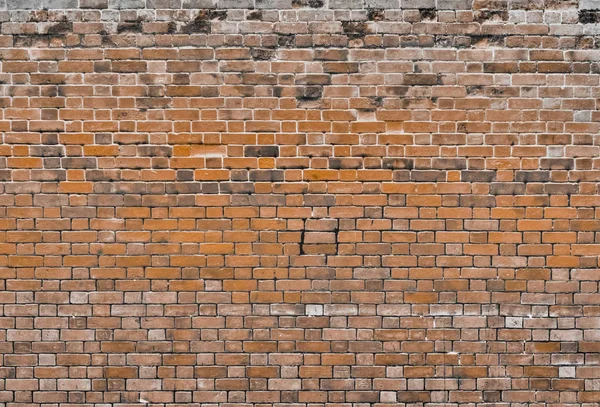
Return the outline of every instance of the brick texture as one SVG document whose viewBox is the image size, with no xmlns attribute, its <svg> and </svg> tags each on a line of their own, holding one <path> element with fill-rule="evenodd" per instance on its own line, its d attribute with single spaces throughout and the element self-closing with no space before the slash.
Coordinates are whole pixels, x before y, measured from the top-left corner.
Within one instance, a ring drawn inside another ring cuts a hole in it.
<svg viewBox="0 0 600 407">
<path fill-rule="evenodd" d="M 409 407 L 593 407 L 600 401 L 600 137 L 600 2 L 591 0 L 375 0 L 1 0 L 0 21 L 0 405 L 8 407 L 110 406 Z"/>
</svg>

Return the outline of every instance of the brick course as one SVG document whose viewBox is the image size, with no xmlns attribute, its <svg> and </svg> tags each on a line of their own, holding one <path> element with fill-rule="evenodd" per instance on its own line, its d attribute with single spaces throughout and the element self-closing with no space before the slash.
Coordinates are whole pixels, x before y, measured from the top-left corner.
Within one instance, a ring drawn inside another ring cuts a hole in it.
<svg viewBox="0 0 600 407">
<path fill-rule="evenodd" d="M 598 0 L 12 0 L 1 0 L 0 19 L 0 405 L 15 406 L 226 406 L 355 407 L 376 406 L 593 407 L 600 401 L 600 160 L 600 49 Z"/>
</svg>

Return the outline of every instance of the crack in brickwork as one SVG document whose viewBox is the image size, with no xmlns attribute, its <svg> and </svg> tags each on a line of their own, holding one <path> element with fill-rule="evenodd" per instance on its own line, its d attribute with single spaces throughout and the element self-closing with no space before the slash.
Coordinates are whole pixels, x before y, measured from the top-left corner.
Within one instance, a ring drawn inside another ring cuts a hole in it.
<svg viewBox="0 0 600 407">
<path fill-rule="evenodd" d="M 600 401 L 600 300 L 599 139 L 600 61 L 597 0 L 0 0 L 0 404 L 8 406 L 90 406 L 365 407 L 475 407 L 593 407 Z"/>
</svg>

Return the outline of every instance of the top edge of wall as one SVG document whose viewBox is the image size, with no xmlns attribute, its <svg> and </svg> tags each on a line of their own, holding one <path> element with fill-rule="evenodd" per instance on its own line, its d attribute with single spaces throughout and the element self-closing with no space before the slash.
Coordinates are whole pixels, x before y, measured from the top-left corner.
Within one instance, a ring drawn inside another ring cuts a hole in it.
<svg viewBox="0 0 600 407">
<path fill-rule="evenodd" d="M 0 0 L 0 10 L 52 10 L 107 9 L 118 10 L 147 9 L 151 10 L 164 9 L 275 9 L 283 10 L 296 9 L 332 10 L 357 9 L 425 9 L 450 10 L 493 9 L 539 9 L 570 7 L 578 7 L 582 9 L 600 9 L 600 0 Z"/>
</svg>

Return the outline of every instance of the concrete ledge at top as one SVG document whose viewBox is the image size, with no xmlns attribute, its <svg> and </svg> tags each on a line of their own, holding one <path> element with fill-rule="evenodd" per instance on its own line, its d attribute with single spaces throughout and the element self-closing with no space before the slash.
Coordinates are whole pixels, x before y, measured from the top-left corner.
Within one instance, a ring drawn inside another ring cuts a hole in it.
<svg viewBox="0 0 600 407">
<path fill-rule="evenodd" d="M 419 9 L 432 8 L 442 10 L 466 10 L 471 9 L 473 0 L 317 0 L 313 3 L 306 0 L 0 0 L 0 10 L 33 10 L 50 9 L 54 10 L 81 9 L 113 9 L 118 10 L 141 9 L 204 9 L 208 8 L 231 9 L 275 9 L 286 10 L 298 8 L 303 6 L 317 10 L 322 9 L 366 9 L 370 8 L 391 9 Z M 587 3 L 600 4 L 600 0 L 580 0 Z M 317 3 L 317 7 L 310 5 Z"/>
</svg>

